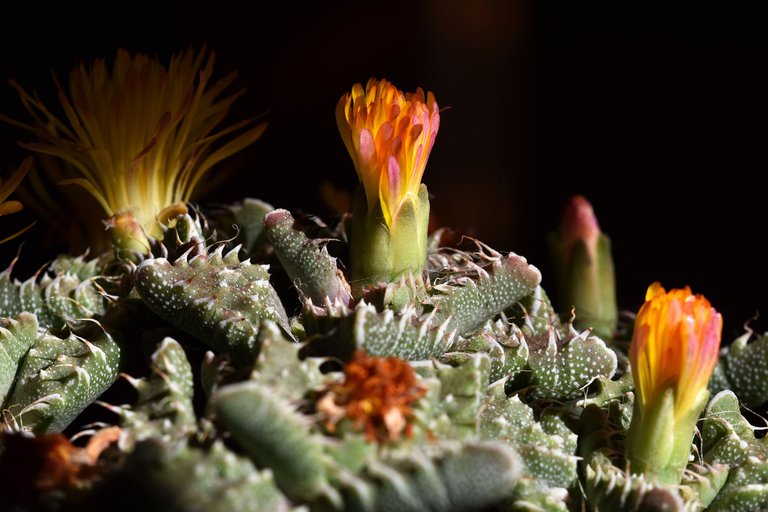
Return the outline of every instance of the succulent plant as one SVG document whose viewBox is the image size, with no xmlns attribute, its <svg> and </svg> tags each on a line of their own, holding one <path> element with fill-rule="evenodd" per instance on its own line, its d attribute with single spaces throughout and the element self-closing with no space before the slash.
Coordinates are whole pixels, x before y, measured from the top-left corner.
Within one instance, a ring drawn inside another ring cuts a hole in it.
<svg viewBox="0 0 768 512">
<path fill-rule="evenodd" d="M 712 391 L 717 392 L 727 389 L 732 389 L 746 405 L 752 407 L 758 406 L 768 401 L 768 349 L 768 335 L 762 335 L 754 336 L 754 332 L 748 331 L 724 349 L 724 353 L 719 359 L 710 387 Z"/>
<path fill-rule="evenodd" d="M 219 245 L 212 253 L 200 253 L 190 258 L 185 253 L 172 263 L 164 258 L 147 258 L 139 265 L 134 276 L 136 290 L 148 306 L 161 317 L 202 340 L 216 350 L 228 353 L 237 361 L 245 365 L 250 364 L 258 351 L 257 338 L 260 320 L 265 319 L 273 320 L 289 331 L 288 319 L 282 304 L 276 292 L 269 283 L 268 266 L 253 265 L 248 259 L 241 261 L 238 256 L 238 247 L 224 254 L 224 245 Z"/>
<path fill-rule="evenodd" d="M 16 321 L 8 320 L 8 328 L 2 331 L 4 352 L 10 357 L 4 362 L 4 375 L 12 379 L 4 379 L 3 388 L 8 388 L 7 382 L 12 381 L 12 391 L 4 397 L 3 408 L 8 411 L 5 428 L 30 430 L 37 433 L 57 432 L 62 430 L 115 381 L 118 375 L 121 350 L 119 344 L 101 324 L 88 322 L 80 327 L 70 328 L 66 336 L 60 337 L 40 329 L 35 314 L 21 313 Z"/>
<path fill-rule="evenodd" d="M 61 255 L 29 279 L 19 281 L 12 266 L 0 274 L 0 470 L 6 475 L 22 461 L 35 463 L 23 489 L 0 489 L 16 509 L 103 510 L 119 500 L 124 507 L 171 510 L 401 511 L 756 510 L 768 508 L 768 445 L 741 410 L 768 400 L 767 336 L 744 335 L 719 353 L 721 317 L 702 296 L 652 285 L 630 333 L 618 328 L 610 247 L 585 199 L 577 200 L 571 221 L 553 242 L 560 258 L 560 317 L 545 292 L 540 271 L 516 253 L 501 253 L 483 244 L 441 246 L 441 234 L 427 235 L 429 200 L 422 176 L 439 127 L 439 110 L 432 94 L 404 94 L 386 81 L 373 80 L 344 96 L 337 109 L 338 125 L 361 182 L 352 214 L 335 225 L 316 223 L 253 198 L 207 210 L 185 203 L 214 163 L 257 139 L 263 128 L 248 121 L 220 131 L 215 128 L 235 98 L 217 99 L 232 79 L 207 87 L 211 63 L 191 51 L 164 68 L 156 60 L 120 53 L 110 76 L 103 62 L 75 71 L 70 96 L 60 94 L 71 128 L 55 120 L 36 99 L 19 90 L 26 107 L 43 115 L 33 124 L 14 122 L 40 139 L 26 146 L 75 165 L 64 173 L 99 199 L 113 236 L 112 250 L 94 257 Z M 137 87 L 166 107 L 130 113 L 135 125 L 122 143 L 82 153 L 79 140 L 88 134 L 110 133 L 115 124 L 102 119 L 115 105 L 132 104 Z M 147 79 L 168 75 L 163 88 L 125 79 L 145 69 Z M 92 96 L 101 78 L 111 104 Z M 242 133 L 216 149 L 211 144 L 237 130 Z M 88 116 L 82 97 L 99 107 L 99 115 Z M 8 184 L 16 185 L 31 163 L 26 163 Z"/>
<path fill-rule="evenodd" d="M 48 270 L 21 282 L 11 277 L 13 264 L 0 273 L 0 314 L 4 317 L 13 317 L 23 312 L 34 313 L 42 327 L 61 328 L 69 321 L 101 315 L 106 312 L 105 293 L 98 282 L 100 267 L 96 260 L 86 260 L 84 256 L 75 257 L 61 256 L 50 264 Z"/>
</svg>

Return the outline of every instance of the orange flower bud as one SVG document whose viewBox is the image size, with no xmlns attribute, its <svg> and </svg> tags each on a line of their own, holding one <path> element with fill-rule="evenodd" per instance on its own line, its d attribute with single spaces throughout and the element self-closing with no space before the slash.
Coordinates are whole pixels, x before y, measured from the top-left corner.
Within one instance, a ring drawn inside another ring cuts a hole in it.
<svg viewBox="0 0 768 512">
<path fill-rule="evenodd" d="M 717 363 L 722 329 L 722 317 L 702 295 L 693 295 L 688 287 L 667 292 L 659 283 L 654 283 L 648 289 L 645 302 L 638 313 L 630 349 L 630 357 L 636 388 L 636 398 L 642 408 L 653 402 L 667 387 L 674 387 L 675 415 L 679 417 L 688 413 L 701 390 L 705 389 Z"/>
</svg>

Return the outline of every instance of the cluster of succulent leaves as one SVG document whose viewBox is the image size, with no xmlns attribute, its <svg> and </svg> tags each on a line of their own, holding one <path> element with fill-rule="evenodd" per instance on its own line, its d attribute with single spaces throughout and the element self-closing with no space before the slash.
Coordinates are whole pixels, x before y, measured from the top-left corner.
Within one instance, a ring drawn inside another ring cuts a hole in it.
<svg viewBox="0 0 768 512">
<path fill-rule="evenodd" d="M 604 340 L 559 319 L 540 285 L 541 274 L 517 254 L 500 254 L 478 242 L 470 251 L 439 246 L 440 232 L 430 240 L 428 261 L 422 274 L 367 289 L 362 296 L 353 296 L 342 265 L 346 244 L 343 222 L 334 232 L 322 224 L 300 228 L 289 212 L 247 199 L 208 223 L 189 215 L 179 216 L 140 263 L 62 256 L 41 273 L 21 283 L 7 270 L 0 275 L 0 392 L 4 445 L 16 436 L 99 429 L 105 422 L 121 427 L 120 440 L 99 459 L 99 477 L 65 487 L 32 494 L 19 508 L 96 510 L 114 505 L 116 495 L 125 507 L 164 510 L 442 511 L 447 510 L 757 510 L 768 506 L 768 445 L 741 413 L 741 405 L 755 406 L 768 400 L 768 337 L 740 338 L 723 355 L 710 385 L 713 394 L 691 448 L 691 463 L 680 486 L 664 487 L 627 472 L 621 444 L 632 415 L 633 387 L 622 340 Z M 327 388 L 343 379 L 344 363 L 360 351 L 376 357 L 395 357 L 409 361 L 423 392 L 412 406 L 408 436 L 374 441 L 351 422 L 329 430 L 316 405 Z M 103 410 L 103 422 L 86 427 L 83 418 Z M 276 276 L 292 285 L 277 293 Z M 126 381 L 136 390 L 126 394 Z"/>
</svg>

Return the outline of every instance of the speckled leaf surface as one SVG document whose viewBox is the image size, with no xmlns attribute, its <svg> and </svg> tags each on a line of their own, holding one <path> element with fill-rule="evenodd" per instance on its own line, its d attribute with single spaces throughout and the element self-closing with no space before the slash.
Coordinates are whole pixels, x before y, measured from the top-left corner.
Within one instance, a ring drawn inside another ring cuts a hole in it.
<svg viewBox="0 0 768 512">
<path fill-rule="evenodd" d="M 37 338 L 38 332 L 38 323 L 35 314 L 21 313 L 16 319 L 6 318 L 0 318 L 0 408 L 5 404 L 5 400 L 16 378 L 19 366 L 24 357 Z"/>
<path fill-rule="evenodd" d="M 65 339 L 44 332 L 39 335 L 20 366 L 16 383 L 6 403 L 17 423 L 37 433 L 57 432 L 63 429 L 114 382 L 118 374 L 120 358 L 120 347 L 113 337 L 98 325 L 90 325 L 80 334 L 70 333 Z"/>
<path fill-rule="evenodd" d="M 211 254 L 201 254 L 189 259 L 183 256 L 172 263 L 163 258 L 147 259 L 140 264 L 135 273 L 135 285 L 138 292 L 152 310 L 167 321 L 204 341 L 215 350 L 231 354 L 240 365 L 251 364 L 258 350 L 257 339 L 259 323 L 262 319 L 272 320 L 289 332 L 287 315 L 275 291 L 269 282 L 268 266 L 256 265 L 238 259 L 236 249 L 224 255 L 220 247 Z"/>
<path fill-rule="evenodd" d="M 98 274 L 99 268 L 94 260 L 87 261 L 82 257 L 60 257 L 49 266 L 49 272 L 33 276 L 22 282 L 11 277 L 12 266 L 0 273 L 0 317 L 14 317 L 23 312 L 34 313 L 37 317 L 39 325 L 44 328 L 51 327 L 60 328 L 65 325 L 65 320 L 87 318 L 105 313 L 106 308 L 105 301 L 94 281 Z"/>
</svg>

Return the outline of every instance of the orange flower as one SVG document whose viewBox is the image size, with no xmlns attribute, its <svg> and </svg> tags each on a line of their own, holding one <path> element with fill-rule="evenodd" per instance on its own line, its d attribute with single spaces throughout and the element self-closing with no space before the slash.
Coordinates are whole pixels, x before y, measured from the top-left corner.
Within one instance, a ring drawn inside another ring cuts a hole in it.
<svg viewBox="0 0 768 512">
<path fill-rule="evenodd" d="M 630 349 L 630 360 L 636 388 L 636 396 L 640 410 L 651 408 L 666 389 L 674 388 L 674 414 L 676 419 L 686 416 L 692 409 L 701 391 L 705 389 L 717 363 L 722 329 L 722 317 L 702 295 L 692 295 L 690 288 L 674 289 L 667 293 L 659 283 L 654 283 L 648 289 L 645 302 L 638 313 Z"/>
<path fill-rule="evenodd" d="M 337 423 L 344 417 L 351 419 L 356 429 L 365 430 L 367 440 L 383 443 L 389 440 L 396 441 L 404 434 L 410 438 L 412 426 L 409 422 L 412 416 L 411 405 L 425 393 L 425 389 L 418 384 L 415 373 L 407 362 L 396 358 L 386 358 L 370 357 L 359 350 L 347 365 L 344 372 L 344 381 L 331 387 L 326 395 L 317 402 L 318 410 L 326 416 L 326 428 L 333 432 Z"/>
<path fill-rule="evenodd" d="M 425 102 L 424 92 L 420 88 L 414 93 L 403 93 L 386 80 L 379 81 L 371 77 L 364 90 L 361 84 L 354 85 L 351 92 L 344 95 L 339 101 L 336 112 L 339 130 L 354 163 L 358 175 L 365 189 L 369 211 L 376 202 L 380 202 L 386 224 L 391 227 L 401 204 L 408 195 L 417 196 L 422 177 L 439 128 L 440 118 L 437 104 L 432 93 L 428 91 Z"/>
</svg>

